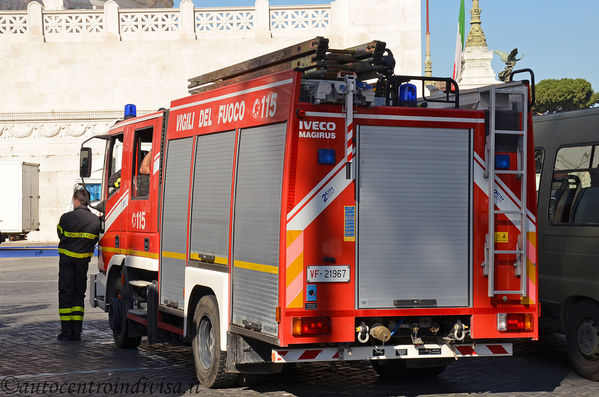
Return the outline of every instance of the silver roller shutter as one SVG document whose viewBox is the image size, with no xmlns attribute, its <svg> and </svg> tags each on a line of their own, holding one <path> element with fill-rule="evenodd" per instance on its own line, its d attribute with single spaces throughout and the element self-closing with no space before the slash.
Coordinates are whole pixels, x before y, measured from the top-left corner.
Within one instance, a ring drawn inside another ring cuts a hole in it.
<svg viewBox="0 0 599 397">
<path fill-rule="evenodd" d="M 184 298 L 183 294 L 185 281 L 185 270 L 186 260 L 172 257 L 177 255 L 185 257 L 186 251 L 188 204 L 189 200 L 189 189 L 193 141 L 192 137 L 177 140 L 173 140 L 168 143 L 166 162 L 162 230 L 161 270 L 160 275 L 160 303 L 180 308 L 184 308 Z"/>
<path fill-rule="evenodd" d="M 191 233 L 191 250 L 192 258 L 197 254 L 224 258 L 228 258 L 229 236 L 229 223 L 233 160 L 235 145 L 235 130 L 221 133 L 198 136 L 197 143 L 192 204 Z"/>
<path fill-rule="evenodd" d="M 409 128 L 374 126 L 360 126 L 359 136 L 358 209 L 358 307 L 363 308 L 387 308 L 413 306 L 467 306 L 469 302 L 470 236 L 469 226 L 470 202 L 470 134 L 467 130 Z"/>
<path fill-rule="evenodd" d="M 276 307 L 278 303 L 278 276 L 280 229 L 281 196 L 286 129 L 286 124 L 271 125 L 245 129 L 241 131 L 238 159 L 234 216 L 233 256 L 235 261 L 233 269 L 233 323 L 240 326 L 251 324 L 261 328 L 261 332 L 277 337 Z"/>
</svg>

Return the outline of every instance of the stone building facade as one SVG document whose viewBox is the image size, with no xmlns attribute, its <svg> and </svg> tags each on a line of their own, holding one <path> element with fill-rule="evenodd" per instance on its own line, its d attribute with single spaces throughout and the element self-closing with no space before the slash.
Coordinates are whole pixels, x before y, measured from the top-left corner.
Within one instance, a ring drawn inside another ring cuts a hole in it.
<svg viewBox="0 0 599 397">
<path fill-rule="evenodd" d="M 19 160 L 40 163 L 40 208 L 41 230 L 30 234 L 29 239 L 35 241 L 56 241 L 55 226 L 60 215 L 66 208 L 78 175 L 78 153 L 81 142 L 91 136 L 103 133 L 122 115 L 122 107 L 129 102 L 137 105 L 139 115 L 170 105 L 170 100 L 187 95 L 188 78 L 318 36 L 330 37 L 331 47 L 342 48 L 376 39 L 385 41 L 397 59 L 396 73 L 421 75 L 420 0 L 378 0 L 374 2 L 359 0 L 336 0 L 324 6 L 272 6 L 265 0 L 257 0 L 252 7 L 195 8 L 191 0 L 183 0 L 179 9 L 122 9 L 113 1 L 107 1 L 100 10 L 47 10 L 38 2 L 29 2 L 27 10 L 0 12 L 0 82 L 3 99 L 0 103 L 0 161 Z"/>
</svg>

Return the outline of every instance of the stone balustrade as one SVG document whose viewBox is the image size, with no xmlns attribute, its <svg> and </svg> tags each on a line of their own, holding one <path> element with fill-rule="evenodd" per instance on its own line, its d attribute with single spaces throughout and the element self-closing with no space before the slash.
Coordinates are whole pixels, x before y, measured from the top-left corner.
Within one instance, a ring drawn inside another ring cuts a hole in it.
<svg viewBox="0 0 599 397">
<path fill-rule="evenodd" d="M 284 37 L 313 30 L 321 34 L 331 26 L 333 17 L 330 5 L 270 6 L 267 0 L 257 0 L 254 7 L 195 8 L 190 0 L 183 0 L 179 9 L 119 9 L 118 5 L 111 1 L 107 2 L 103 10 L 74 10 L 46 11 L 38 2 L 31 2 L 26 11 L 0 11 L 0 41 L 25 41 L 30 40 L 46 42 L 91 41 L 114 39 L 122 41 L 153 40 L 204 39 L 216 36 L 236 38 L 273 37 Z"/>
</svg>

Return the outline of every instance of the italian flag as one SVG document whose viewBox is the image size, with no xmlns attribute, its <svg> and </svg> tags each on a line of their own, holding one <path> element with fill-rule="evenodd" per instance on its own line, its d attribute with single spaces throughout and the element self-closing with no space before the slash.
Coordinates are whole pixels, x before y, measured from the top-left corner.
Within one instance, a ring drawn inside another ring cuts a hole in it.
<svg viewBox="0 0 599 397">
<path fill-rule="evenodd" d="M 455 52 L 453 70 L 453 79 L 457 82 L 461 78 L 461 73 L 462 53 L 464 48 L 465 34 L 465 13 L 464 0 L 461 0 L 460 8 L 459 12 L 458 25 L 457 31 Z"/>
</svg>

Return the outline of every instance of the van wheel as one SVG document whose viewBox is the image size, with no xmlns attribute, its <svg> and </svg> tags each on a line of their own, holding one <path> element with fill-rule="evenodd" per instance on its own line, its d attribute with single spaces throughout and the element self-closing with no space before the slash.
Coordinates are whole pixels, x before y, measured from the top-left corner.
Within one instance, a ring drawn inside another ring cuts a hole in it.
<svg viewBox="0 0 599 397">
<path fill-rule="evenodd" d="M 220 328 L 218 308 L 215 297 L 210 294 L 201 298 L 196 307 L 193 319 L 193 334 L 192 347 L 197 378 L 202 385 L 211 388 L 232 387 L 237 379 L 237 374 L 226 372 L 226 351 L 220 351 Z"/>
<path fill-rule="evenodd" d="M 118 348 L 135 348 L 139 346 L 141 342 L 141 336 L 133 337 L 128 336 L 127 303 L 126 296 L 123 295 L 123 290 L 120 277 L 113 277 L 112 282 L 109 310 L 109 323 L 113 331 L 113 337 L 115 344 Z"/>
<path fill-rule="evenodd" d="M 566 337 L 569 357 L 572 365 L 577 373 L 590 380 L 599 381 L 599 305 L 589 301 L 582 301 L 574 305 L 567 319 L 567 332 Z"/>
<path fill-rule="evenodd" d="M 431 358 L 430 366 L 415 368 L 408 367 L 406 360 L 400 359 L 394 359 L 390 360 L 374 360 L 370 362 L 381 379 L 389 380 L 396 379 L 430 378 L 438 376 L 445 370 L 446 366 L 445 364 L 433 363 Z"/>
</svg>

